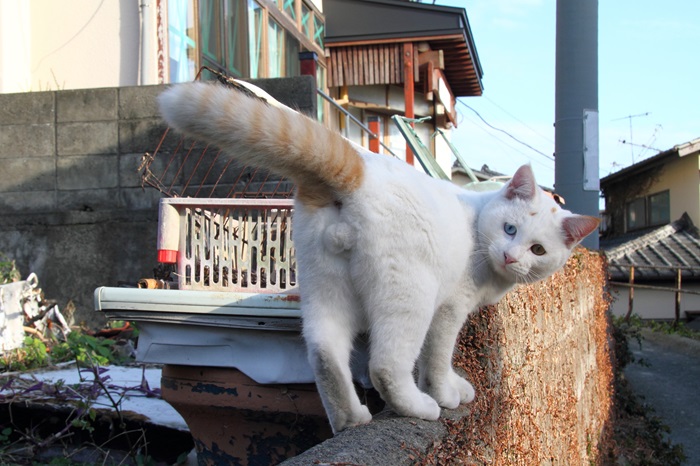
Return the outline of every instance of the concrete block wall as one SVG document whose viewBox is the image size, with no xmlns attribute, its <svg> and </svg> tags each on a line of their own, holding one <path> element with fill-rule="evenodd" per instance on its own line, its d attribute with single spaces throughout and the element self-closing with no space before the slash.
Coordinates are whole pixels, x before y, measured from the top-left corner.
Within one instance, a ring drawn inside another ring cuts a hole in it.
<svg viewBox="0 0 700 466">
<path fill-rule="evenodd" d="M 98 285 L 116 285 L 121 281 L 133 282 L 153 275 L 157 226 L 157 203 L 162 194 L 154 189 L 142 189 L 138 168 L 144 153 L 154 151 L 165 129 L 157 111 L 156 98 L 164 86 L 131 87 L 8 94 L 0 95 L 0 252 L 15 260 L 23 276 L 35 271 L 47 298 L 57 300 L 62 307 L 72 300 L 76 308 L 74 320 L 98 328 L 102 323 L 93 311 L 92 293 Z M 308 76 L 254 81 L 278 100 L 311 115 L 316 113 L 315 79 Z"/>
<path fill-rule="evenodd" d="M 139 178 L 136 169 L 142 154 L 156 143 L 164 128 L 158 116 L 154 98 L 162 89 L 158 86 L 94 89 L 1 95 L 2 109 L 0 113 L 0 160 L 6 168 L 0 172 L 0 213 L 36 213 L 147 208 L 153 206 L 154 198 L 141 193 Z"/>
</svg>

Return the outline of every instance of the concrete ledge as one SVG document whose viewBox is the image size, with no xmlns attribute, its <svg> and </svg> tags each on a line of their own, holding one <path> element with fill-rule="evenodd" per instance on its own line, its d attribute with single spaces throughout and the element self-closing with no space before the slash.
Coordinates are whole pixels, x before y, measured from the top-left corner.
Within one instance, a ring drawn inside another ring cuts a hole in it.
<svg viewBox="0 0 700 466">
<path fill-rule="evenodd" d="M 469 413 L 469 405 L 464 405 L 455 410 L 443 410 L 439 421 L 426 421 L 412 418 L 400 417 L 389 410 L 385 410 L 374 416 L 371 423 L 346 430 L 332 438 L 281 464 L 287 466 L 297 466 L 315 464 L 360 464 L 369 466 L 402 465 L 411 465 L 437 443 L 441 443 L 450 433 L 445 424 L 446 420 L 459 421 Z"/>
</svg>

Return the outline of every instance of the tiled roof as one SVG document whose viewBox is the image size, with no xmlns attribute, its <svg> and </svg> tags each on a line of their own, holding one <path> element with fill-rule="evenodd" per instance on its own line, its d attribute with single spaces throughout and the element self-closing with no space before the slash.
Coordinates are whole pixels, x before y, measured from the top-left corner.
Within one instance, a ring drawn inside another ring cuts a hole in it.
<svg viewBox="0 0 700 466">
<path fill-rule="evenodd" d="M 629 274 L 629 265 L 640 266 L 635 268 L 635 280 L 666 280 L 675 279 L 677 271 L 663 267 L 689 267 L 681 272 L 684 279 L 700 280 L 700 233 L 688 215 L 684 213 L 680 219 L 669 224 L 613 247 L 605 251 L 609 264 L 609 271 L 613 280 L 628 280 Z M 605 244 L 600 245 L 605 249 Z"/>
</svg>

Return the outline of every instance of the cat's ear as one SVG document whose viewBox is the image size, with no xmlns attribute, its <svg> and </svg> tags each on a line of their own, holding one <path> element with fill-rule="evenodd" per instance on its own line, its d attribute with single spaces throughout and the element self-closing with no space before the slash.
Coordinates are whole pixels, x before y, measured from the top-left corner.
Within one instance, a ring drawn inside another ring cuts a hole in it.
<svg viewBox="0 0 700 466">
<path fill-rule="evenodd" d="M 519 198 L 525 200 L 531 200 L 535 197 L 538 188 L 534 176 L 532 169 L 529 165 L 523 165 L 518 169 L 509 182 L 505 189 L 505 198 L 510 199 Z"/>
<path fill-rule="evenodd" d="M 598 218 L 584 215 L 574 215 L 576 214 L 563 218 L 562 226 L 565 237 L 565 243 L 568 248 L 572 247 L 598 228 L 600 221 Z"/>
</svg>

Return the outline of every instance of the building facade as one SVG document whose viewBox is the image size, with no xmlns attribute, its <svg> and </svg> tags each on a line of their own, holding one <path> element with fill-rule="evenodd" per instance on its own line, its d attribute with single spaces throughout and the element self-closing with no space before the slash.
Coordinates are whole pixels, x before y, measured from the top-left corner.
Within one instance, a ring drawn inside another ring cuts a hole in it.
<svg viewBox="0 0 700 466">
<path fill-rule="evenodd" d="M 700 288 L 700 234 L 696 226 L 700 220 L 700 138 L 676 146 L 601 179 L 601 188 L 606 206 L 600 246 L 607 254 L 611 279 L 611 291 L 615 300 L 611 309 L 615 315 L 626 315 L 631 312 L 647 319 L 672 320 L 678 318 L 691 318 L 700 307 L 698 292 Z M 690 291 L 677 297 L 674 289 Z M 630 286 L 633 282 L 636 286 L 630 297 Z"/>
<path fill-rule="evenodd" d="M 312 74 L 319 90 L 331 99 L 319 99 L 319 117 L 329 126 L 339 130 L 356 143 L 369 147 L 374 134 L 361 127 L 374 120 L 383 153 L 391 153 L 412 164 L 412 153 L 390 117 L 397 114 L 411 118 L 431 118 L 413 124 L 417 135 L 449 175 L 453 157 L 443 139 L 433 137 L 437 129 L 447 132 L 457 124 L 455 97 L 482 95 L 481 68 L 465 10 L 402 0 L 229 0 L 149 0 L 135 1 L 61 0 L 4 0 L 0 7 L 0 93 L 10 93 L 151 85 L 193 81 L 204 66 L 236 78 L 253 79 L 278 78 Z M 361 125 L 350 123 L 337 108 L 350 112 Z M 212 77 L 204 69 L 202 78 Z"/>
<path fill-rule="evenodd" d="M 134 86 L 193 81 L 201 66 L 208 66 L 235 77 L 257 79 L 299 75 L 299 52 L 309 50 L 317 53 L 321 70 L 325 66 L 323 53 L 324 21 L 320 0 L 146 0 L 142 1 L 24 0 L 8 0 L 0 3 L 0 93 Z"/>
</svg>

